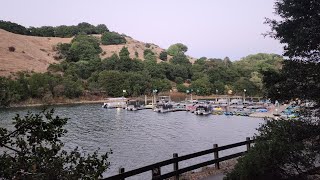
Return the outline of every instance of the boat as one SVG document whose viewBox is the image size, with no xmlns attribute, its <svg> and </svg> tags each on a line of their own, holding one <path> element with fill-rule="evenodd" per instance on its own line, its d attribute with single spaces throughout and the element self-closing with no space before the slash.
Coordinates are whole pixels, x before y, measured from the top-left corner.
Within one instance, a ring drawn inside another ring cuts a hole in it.
<svg viewBox="0 0 320 180">
<path fill-rule="evenodd" d="M 189 112 L 194 113 L 195 109 L 196 111 L 196 107 L 197 107 L 199 102 L 195 100 L 191 100 L 193 101 L 187 101 L 186 106 L 186 111 L 191 111 Z"/>
<path fill-rule="evenodd" d="M 213 105 L 212 114 L 215 115 L 222 115 L 223 114 L 223 110 L 220 106 L 216 105 Z"/>
<path fill-rule="evenodd" d="M 127 98 L 122 97 L 118 97 L 116 98 L 108 98 L 105 103 L 101 106 L 104 108 L 110 109 L 115 108 L 126 108 L 127 102 Z"/>
<path fill-rule="evenodd" d="M 234 115 L 233 112 L 227 111 L 223 113 L 225 114 L 223 115 L 229 116 L 233 116 Z"/>
<path fill-rule="evenodd" d="M 236 109 L 232 112 L 231 113 L 233 114 L 232 115 L 240 116 L 248 116 L 252 113 L 248 110 L 246 109 Z M 227 115 L 231 115 L 232 114 L 230 114 Z"/>
<path fill-rule="evenodd" d="M 205 104 L 199 104 L 196 108 L 196 110 L 194 112 L 195 115 L 208 115 L 212 113 L 212 109 L 211 105 Z"/>
<path fill-rule="evenodd" d="M 141 105 L 140 101 L 136 100 L 129 100 L 126 108 L 128 111 L 135 111 L 144 109 L 144 107 L 145 106 Z"/>
<path fill-rule="evenodd" d="M 154 109 L 152 109 L 156 112 L 163 113 L 170 112 L 174 111 L 173 107 L 173 103 L 171 101 L 170 96 L 159 96 L 159 100 L 156 105 Z"/>
<path fill-rule="evenodd" d="M 186 104 L 182 103 L 177 103 L 173 104 L 173 111 L 186 111 Z"/>
<path fill-rule="evenodd" d="M 157 105 L 154 109 L 155 112 L 164 113 L 171 112 L 175 109 L 173 109 L 173 105 L 169 103 L 163 103 L 161 104 L 157 104 Z"/>
</svg>

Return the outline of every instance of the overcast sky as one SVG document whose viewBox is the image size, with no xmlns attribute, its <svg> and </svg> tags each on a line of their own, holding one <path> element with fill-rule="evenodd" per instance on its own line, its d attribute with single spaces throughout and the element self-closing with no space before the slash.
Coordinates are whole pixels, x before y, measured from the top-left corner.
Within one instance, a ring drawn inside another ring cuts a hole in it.
<svg viewBox="0 0 320 180">
<path fill-rule="evenodd" d="M 237 60 L 250 54 L 255 54 L 261 52 L 282 54 L 282 46 L 279 42 L 268 37 L 264 38 L 262 34 L 270 30 L 268 25 L 263 24 L 265 17 L 274 18 L 274 0 L 156 0 L 65 0 L 55 0 L 51 1 L 41 0 L 8 0 L 1 2 L 0 11 L 0 19 L 8 21 L 12 21 L 27 26 L 39 26 L 48 25 L 53 26 L 62 25 L 74 25 L 80 22 L 87 22 L 95 25 L 100 24 L 106 24 L 111 31 L 116 31 L 130 36 L 141 41 L 154 43 L 163 48 L 168 48 L 171 44 L 179 42 L 187 45 L 189 49 L 187 54 L 197 58 L 204 56 L 214 58 L 223 58 L 227 56 L 233 60 Z"/>
</svg>

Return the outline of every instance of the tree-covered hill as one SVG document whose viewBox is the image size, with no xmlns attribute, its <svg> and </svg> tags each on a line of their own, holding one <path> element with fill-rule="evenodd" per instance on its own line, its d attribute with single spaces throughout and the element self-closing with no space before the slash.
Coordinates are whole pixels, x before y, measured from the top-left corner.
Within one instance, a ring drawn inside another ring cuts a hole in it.
<svg viewBox="0 0 320 180">
<path fill-rule="evenodd" d="M 187 46 L 181 43 L 173 44 L 166 50 L 153 44 L 140 42 L 129 37 L 115 32 L 110 32 L 105 26 L 103 34 L 93 34 L 95 26 L 90 26 L 86 23 L 80 23 L 77 27 L 84 28 L 71 38 L 48 37 L 14 34 L 0 29 L 0 37 L 5 40 L 0 42 L 0 61 L 1 69 L 0 74 L 8 76 L 0 78 L 0 105 L 2 106 L 32 98 L 48 102 L 58 98 L 76 98 L 93 94 L 101 96 L 110 96 L 114 97 L 123 95 L 123 90 L 127 90 L 125 96 L 137 96 L 145 94 L 151 94 L 155 88 L 160 92 L 172 90 L 183 92 L 189 91 L 198 95 L 225 94 L 231 90 L 236 95 L 242 95 L 245 89 L 248 96 L 264 96 L 264 88 L 262 82 L 264 71 L 278 71 L 281 67 L 282 57 L 278 55 L 261 53 L 245 57 L 238 61 L 232 61 L 227 57 L 223 59 L 202 57 L 194 61 L 184 54 L 189 50 Z M 20 29 L 24 28 L 14 26 L 13 30 Z M 36 30 L 38 31 L 46 29 L 42 27 Z M 13 76 L 8 72 L 14 72 Z M 30 28 L 25 29 L 31 32 Z"/>
<path fill-rule="evenodd" d="M 56 63 L 60 63 L 59 55 L 56 48 L 59 43 L 70 43 L 75 35 L 90 35 L 98 38 L 100 46 L 102 50 L 99 55 L 102 59 L 104 58 L 111 57 L 114 53 L 118 54 L 123 47 L 126 46 L 130 53 L 130 57 L 145 60 L 145 51 L 152 51 L 158 62 L 164 61 L 171 57 L 170 55 L 160 57 L 160 54 L 164 55 L 165 50 L 154 44 L 141 42 L 125 35 L 114 32 L 110 32 L 105 25 L 100 25 L 94 26 L 87 23 L 80 23 L 75 26 L 61 26 L 53 27 L 45 26 L 37 28 L 31 27 L 32 28 L 27 28 L 12 22 L 0 21 L 0 76 L 8 76 L 19 71 L 38 72 L 46 72 L 49 64 Z M 72 30 L 70 29 L 77 27 L 77 31 L 72 34 L 67 34 Z M 194 58 L 188 57 L 190 61 L 194 61 Z M 63 27 L 64 31 L 60 31 L 61 27 Z M 49 29 L 52 29 L 50 31 L 55 33 L 49 33 Z M 49 37 L 42 37 L 44 36 L 51 36 Z"/>
</svg>

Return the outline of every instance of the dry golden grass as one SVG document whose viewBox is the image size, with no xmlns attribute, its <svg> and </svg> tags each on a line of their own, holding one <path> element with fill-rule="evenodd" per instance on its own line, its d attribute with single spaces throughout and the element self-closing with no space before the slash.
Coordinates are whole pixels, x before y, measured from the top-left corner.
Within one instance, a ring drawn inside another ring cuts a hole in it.
<svg viewBox="0 0 320 180">
<path fill-rule="evenodd" d="M 53 50 L 53 46 L 59 43 L 69 43 L 71 40 L 71 38 L 59 38 L 37 37 L 21 35 L 11 33 L 0 29 L 0 76 L 7 76 L 13 73 L 20 71 L 24 71 L 45 72 L 50 63 L 59 63 L 54 59 L 54 55 L 57 53 Z M 11 46 L 15 48 L 15 52 L 10 52 L 8 48 Z"/>
<path fill-rule="evenodd" d="M 46 72 L 49 64 L 56 63 L 60 62 L 53 58 L 57 54 L 53 47 L 60 43 L 71 43 L 72 38 L 44 37 L 38 37 L 21 35 L 8 32 L 4 30 L 0 29 L 0 76 L 9 76 L 10 74 L 22 71 Z M 133 39 L 129 37 L 126 37 L 127 43 L 122 45 L 101 45 L 102 51 L 101 58 L 111 57 L 115 52 L 117 55 L 124 46 L 128 47 L 130 54 L 130 58 L 135 58 L 135 52 L 138 52 L 138 58 L 144 61 L 143 53 L 146 48 L 146 43 L 139 41 Z M 151 44 L 150 49 L 159 57 L 160 52 L 165 50 L 156 45 Z M 15 52 L 10 52 L 9 49 L 11 46 L 15 48 Z M 190 61 L 193 63 L 196 59 L 189 57 Z M 102 35 L 94 35 L 99 38 Z M 160 62 L 161 61 L 158 57 L 157 61 Z M 167 57 L 170 59 L 170 56 Z"/>
</svg>

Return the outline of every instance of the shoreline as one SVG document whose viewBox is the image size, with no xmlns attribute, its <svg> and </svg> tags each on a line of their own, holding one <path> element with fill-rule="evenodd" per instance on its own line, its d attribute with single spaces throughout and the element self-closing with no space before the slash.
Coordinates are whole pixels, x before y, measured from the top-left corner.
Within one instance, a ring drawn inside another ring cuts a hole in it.
<svg viewBox="0 0 320 180">
<path fill-rule="evenodd" d="M 16 108 L 33 107 L 50 106 L 70 105 L 87 104 L 94 104 L 103 103 L 107 100 L 103 99 L 100 99 L 102 100 L 80 100 L 70 101 L 62 102 L 44 103 L 26 103 L 28 102 L 23 103 L 13 104 L 8 107 L 4 107 L 9 109 L 12 108 Z"/>
</svg>

